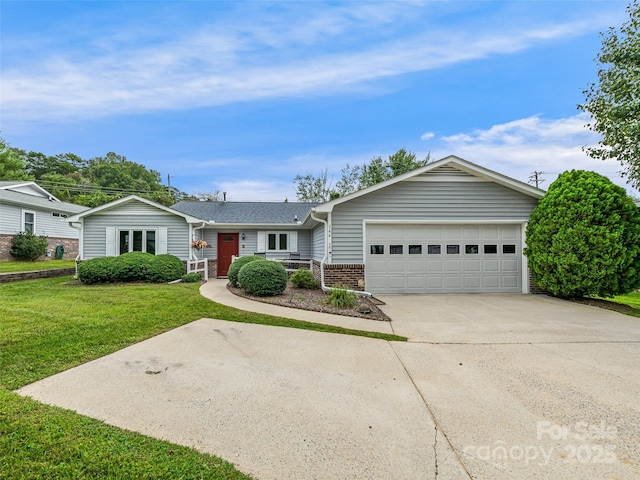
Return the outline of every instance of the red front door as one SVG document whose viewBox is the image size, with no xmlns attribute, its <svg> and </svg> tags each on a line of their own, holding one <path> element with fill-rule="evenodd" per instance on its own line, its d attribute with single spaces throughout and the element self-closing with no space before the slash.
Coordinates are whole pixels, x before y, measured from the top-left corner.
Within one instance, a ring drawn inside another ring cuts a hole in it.
<svg viewBox="0 0 640 480">
<path fill-rule="evenodd" d="M 239 256 L 239 237 L 238 233 L 218 233 L 217 248 L 217 277 L 223 277 L 227 276 L 229 267 L 232 261 L 232 256 Z"/>
</svg>

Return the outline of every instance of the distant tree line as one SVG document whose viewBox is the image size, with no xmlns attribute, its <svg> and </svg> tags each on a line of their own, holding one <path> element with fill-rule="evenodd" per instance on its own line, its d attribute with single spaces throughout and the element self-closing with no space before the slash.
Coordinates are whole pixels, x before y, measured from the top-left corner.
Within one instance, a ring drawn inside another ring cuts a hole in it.
<svg viewBox="0 0 640 480">
<path fill-rule="evenodd" d="M 326 202 L 346 195 L 424 166 L 430 161 L 430 153 L 423 159 L 418 159 L 415 153 L 401 149 L 384 159 L 378 155 L 368 162 L 361 165 L 350 166 L 348 163 L 341 171 L 341 179 L 334 184 L 333 178 L 328 176 L 328 169 L 321 170 L 318 176 L 309 171 L 304 175 L 299 174 L 294 178 L 297 200 L 307 202 Z"/>
<path fill-rule="evenodd" d="M 129 195 L 135 194 L 161 204 L 168 206 L 185 199 L 198 199 L 174 188 L 170 189 L 161 183 L 160 173 L 141 164 L 128 160 L 123 156 L 110 152 L 103 157 L 84 159 L 72 153 L 48 155 L 39 152 L 27 151 L 10 146 L 0 137 L 0 180 L 24 180 L 35 181 L 60 200 L 90 207 L 95 207 Z"/>
</svg>

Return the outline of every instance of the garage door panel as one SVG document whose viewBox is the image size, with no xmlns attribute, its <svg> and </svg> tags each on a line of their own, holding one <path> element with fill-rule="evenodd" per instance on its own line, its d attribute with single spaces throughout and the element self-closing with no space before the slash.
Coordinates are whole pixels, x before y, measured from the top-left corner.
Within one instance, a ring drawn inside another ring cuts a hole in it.
<svg viewBox="0 0 640 480">
<path fill-rule="evenodd" d="M 500 288 L 500 276 L 496 275 L 494 276 L 490 276 L 486 275 L 482 277 L 482 288 L 485 289 L 489 289 L 496 290 Z"/>
<path fill-rule="evenodd" d="M 430 293 L 521 292 L 522 272 L 522 262 L 521 225 L 378 225 L 367 225 L 366 266 L 366 289 L 374 293 Z M 370 247 L 374 244 L 383 246 L 382 254 L 372 255 Z M 403 253 L 390 254 L 392 245 L 400 247 L 392 250 Z M 436 244 L 439 248 L 428 248 Z"/>
<path fill-rule="evenodd" d="M 426 285 L 426 277 L 423 275 L 418 276 L 416 275 L 408 275 L 407 278 L 407 286 L 409 289 L 418 290 L 424 289 Z"/>
<path fill-rule="evenodd" d="M 435 260 L 428 259 L 426 263 L 427 263 L 427 272 L 443 272 L 444 270 L 444 264 L 443 260 L 439 259 Z"/>
<path fill-rule="evenodd" d="M 501 271 L 504 272 L 518 272 L 519 268 L 519 262 L 515 259 L 510 259 L 508 260 L 502 260 L 501 265 Z"/>
<path fill-rule="evenodd" d="M 462 273 L 463 271 L 463 261 L 460 259 L 448 259 L 443 263 L 445 263 L 444 267 L 446 272 L 457 273 Z"/>
<path fill-rule="evenodd" d="M 444 288 L 455 291 L 459 291 L 462 289 L 463 281 L 462 276 L 444 276 Z"/>
<path fill-rule="evenodd" d="M 394 260 L 396 259 L 388 261 L 387 266 L 387 272 L 391 274 L 399 273 L 403 273 L 406 272 L 406 262 L 402 260 Z"/>
<path fill-rule="evenodd" d="M 505 276 L 507 275 L 503 276 L 502 277 L 502 287 L 505 288 L 515 288 L 518 286 L 519 282 L 519 277 L 515 275 L 511 276 Z"/>
<path fill-rule="evenodd" d="M 474 276 L 470 275 L 465 275 L 463 278 L 465 291 L 466 290 L 471 289 L 476 289 L 479 291 L 481 290 L 482 286 L 481 276 L 479 275 Z"/>
<path fill-rule="evenodd" d="M 464 262 L 464 271 L 467 272 L 481 272 L 482 270 L 482 266 L 481 261 L 476 259 L 470 260 L 465 259 Z"/>
</svg>

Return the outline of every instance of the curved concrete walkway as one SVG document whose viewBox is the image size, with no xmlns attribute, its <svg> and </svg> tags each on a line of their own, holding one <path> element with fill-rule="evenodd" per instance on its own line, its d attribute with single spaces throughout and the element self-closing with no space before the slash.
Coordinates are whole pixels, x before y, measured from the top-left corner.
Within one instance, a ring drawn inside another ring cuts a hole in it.
<svg viewBox="0 0 640 480">
<path fill-rule="evenodd" d="M 258 302 L 237 296 L 230 292 L 226 287 L 228 281 L 224 279 L 211 279 L 200 287 L 200 293 L 205 297 L 217 303 L 243 310 L 304 321 L 342 327 L 357 330 L 393 334 L 392 323 L 374 320 L 315 312 Z"/>
</svg>

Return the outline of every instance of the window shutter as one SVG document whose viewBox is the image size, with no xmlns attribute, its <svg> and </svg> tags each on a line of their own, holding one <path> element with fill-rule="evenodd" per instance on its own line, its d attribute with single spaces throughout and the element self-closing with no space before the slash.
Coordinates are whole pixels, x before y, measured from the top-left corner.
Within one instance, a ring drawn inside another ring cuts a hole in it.
<svg viewBox="0 0 640 480">
<path fill-rule="evenodd" d="M 116 249 L 116 245 L 117 241 L 116 234 L 116 227 L 106 227 L 105 240 L 106 251 L 105 254 L 107 256 L 117 256 Z"/>
<path fill-rule="evenodd" d="M 257 252 L 266 252 L 266 232 L 262 231 L 263 232 L 258 232 L 257 237 Z"/>
<path fill-rule="evenodd" d="M 159 227 L 158 230 L 157 249 L 156 254 L 160 255 L 161 254 L 166 254 L 168 250 L 168 231 L 166 227 Z"/>
<path fill-rule="evenodd" d="M 296 231 L 292 231 L 290 232 L 289 233 L 289 251 L 292 252 L 298 252 L 298 232 Z"/>
</svg>

